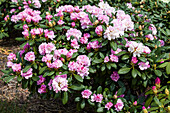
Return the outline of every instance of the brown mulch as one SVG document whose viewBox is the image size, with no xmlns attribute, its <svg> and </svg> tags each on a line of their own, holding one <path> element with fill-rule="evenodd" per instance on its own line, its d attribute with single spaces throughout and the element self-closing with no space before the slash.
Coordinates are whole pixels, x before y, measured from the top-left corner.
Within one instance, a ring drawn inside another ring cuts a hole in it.
<svg viewBox="0 0 170 113">
<path fill-rule="evenodd" d="M 5 84 L 1 79 L 0 82 L 0 102 L 2 102 L 2 101 L 11 103 L 12 102 L 17 104 L 17 106 L 22 107 L 24 108 L 27 113 L 78 113 L 77 109 L 76 108 L 76 104 L 73 99 L 69 100 L 69 102 L 65 105 L 62 104 L 61 100 L 56 100 L 52 99 L 50 100 L 40 99 L 35 93 L 33 96 L 29 96 L 30 92 L 26 89 L 22 89 L 21 86 L 21 84 L 17 84 L 17 81 L 15 77 L 12 81 L 7 84 Z M 3 75 L 3 72 L 2 74 L 1 69 L 5 69 L 5 66 L 7 61 L 7 57 L 10 52 L 16 53 L 20 50 L 19 45 L 22 43 L 19 43 L 13 39 L 12 38 L 8 39 L 0 40 L 0 79 Z M 79 113 L 86 113 L 86 111 L 82 111 Z M 0 110 L 1 112 L 1 108 L 4 108 L 1 105 Z M 3 106 L 8 108 L 8 105 Z"/>
</svg>

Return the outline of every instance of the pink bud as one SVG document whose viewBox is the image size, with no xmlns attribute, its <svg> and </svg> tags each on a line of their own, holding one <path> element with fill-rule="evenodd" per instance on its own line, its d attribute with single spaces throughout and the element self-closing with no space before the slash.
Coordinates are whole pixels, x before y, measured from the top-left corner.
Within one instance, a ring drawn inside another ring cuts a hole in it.
<svg viewBox="0 0 170 113">
<path fill-rule="evenodd" d="M 142 109 L 146 109 L 144 105 L 142 108 Z"/>
<path fill-rule="evenodd" d="M 135 107 L 137 105 L 137 101 L 136 100 L 133 104 Z"/>
<path fill-rule="evenodd" d="M 19 6 L 18 9 L 21 10 L 21 6 Z"/>
<path fill-rule="evenodd" d="M 160 85 L 160 80 L 158 76 L 155 80 L 155 84 Z"/>
<path fill-rule="evenodd" d="M 71 23 L 72 27 L 75 27 L 75 22 L 73 22 Z"/>
</svg>

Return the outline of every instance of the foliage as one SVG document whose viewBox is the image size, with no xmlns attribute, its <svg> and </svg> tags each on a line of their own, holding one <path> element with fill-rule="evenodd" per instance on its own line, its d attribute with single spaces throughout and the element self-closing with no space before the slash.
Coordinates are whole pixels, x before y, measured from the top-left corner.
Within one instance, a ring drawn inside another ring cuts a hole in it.
<svg viewBox="0 0 170 113">
<path fill-rule="evenodd" d="M 160 18 L 156 16 L 159 12 L 158 8 L 163 6 L 169 7 L 168 4 L 156 1 L 159 7 L 152 7 L 148 10 L 152 12 L 146 12 L 147 5 L 153 3 L 152 1 L 142 3 L 132 2 L 132 4 L 123 3 L 118 3 L 121 1 L 114 1 L 108 0 L 108 4 L 103 2 L 98 6 L 99 0 L 90 1 L 92 0 L 75 1 L 71 0 L 65 1 L 48 1 L 44 0 L 36 2 L 22 1 L 23 0 L 16 2 L 9 2 L 8 7 L 3 18 L 6 17 L 1 23 L 0 25 L 3 25 L 2 29 L 8 32 L 13 26 L 15 30 L 20 30 L 24 36 L 15 38 L 19 41 L 23 41 L 23 45 L 19 46 L 23 49 L 15 55 L 11 53 L 8 57 L 8 60 L 6 70 L 2 70 L 4 74 L 2 78 L 6 83 L 10 82 L 13 78 L 17 77 L 18 82 L 21 83 L 23 88 L 28 88 L 32 93 L 39 92 L 39 95 L 43 98 L 61 98 L 63 103 L 66 104 L 70 95 L 74 95 L 78 110 L 85 108 L 85 106 L 91 105 L 98 112 L 114 112 L 118 111 L 125 112 L 138 112 L 142 110 L 142 105 L 145 100 L 144 96 L 138 97 L 138 95 L 133 91 L 137 89 L 139 94 L 145 91 L 147 86 L 152 85 L 154 79 L 158 76 L 167 84 L 167 78 L 169 78 L 170 62 L 169 54 L 168 27 L 168 20 Z M 161 14 L 163 18 L 166 14 L 166 8 L 161 8 Z M 153 98 L 147 98 L 146 103 L 151 102 Z M 155 96 L 153 100 L 157 100 L 160 98 Z M 11 8 L 15 9 L 10 14 Z M 2 34 L 0 38 L 2 38 L 6 35 Z M 145 7 L 146 8 L 141 8 L 141 4 Z M 30 7 L 32 9 L 27 9 L 26 7 Z M 94 4 L 97 6 L 89 6 Z M 9 29 L 5 27 L 9 25 Z M 130 6 L 133 4 L 135 7 Z M 103 12 L 106 14 L 101 14 Z"/>
</svg>

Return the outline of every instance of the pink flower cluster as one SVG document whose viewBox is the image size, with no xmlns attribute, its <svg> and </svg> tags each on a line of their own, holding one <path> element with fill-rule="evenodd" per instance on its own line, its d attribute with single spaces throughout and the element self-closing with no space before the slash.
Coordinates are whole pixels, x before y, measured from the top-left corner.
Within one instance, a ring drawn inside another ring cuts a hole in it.
<svg viewBox="0 0 170 113">
<path fill-rule="evenodd" d="M 156 35 L 157 34 L 157 30 L 155 26 L 152 24 L 150 24 L 149 29 L 150 30 L 151 30 L 153 35 Z"/>
<path fill-rule="evenodd" d="M 53 79 L 52 84 L 53 90 L 57 93 L 60 91 L 67 91 L 68 89 L 68 84 L 67 75 L 66 74 L 64 75 L 58 75 Z"/>
<path fill-rule="evenodd" d="M 40 88 L 38 89 L 38 93 L 43 94 L 41 93 L 46 93 L 46 85 L 42 84 Z"/>
<path fill-rule="evenodd" d="M 33 22 L 38 23 L 39 23 L 40 20 L 42 20 L 42 17 L 40 16 L 41 12 L 39 11 L 28 8 L 25 9 L 25 10 L 21 12 L 16 15 L 12 15 L 11 20 L 11 21 L 16 23 L 16 22 L 20 20 L 25 21 L 29 23 L 33 21 Z"/>
<path fill-rule="evenodd" d="M 101 103 L 103 99 L 103 95 L 101 94 L 96 94 L 98 95 L 94 94 L 93 95 L 92 97 L 91 95 L 91 101 L 93 102 L 97 102 Z"/>
<path fill-rule="evenodd" d="M 41 85 L 45 80 L 45 79 L 42 74 L 41 76 L 40 74 L 39 78 L 41 78 L 37 81 L 37 85 Z"/>
<path fill-rule="evenodd" d="M 105 109 L 106 107 L 108 111 L 113 105 L 113 103 L 112 102 L 108 102 L 105 106 Z"/>
<path fill-rule="evenodd" d="M 97 49 L 102 47 L 101 44 L 100 45 L 97 39 L 96 41 L 90 42 L 88 43 L 87 48 L 88 50 L 92 48 L 93 49 Z"/>
<path fill-rule="evenodd" d="M 150 40 L 154 40 L 154 36 L 151 34 L 147 34 L 149 35 L 144 36 Z"/>
<path fill-rule="evenodd" d="M 112 73 L 110 77 L 113 81 L 117 82 L 120 77 L 117 71 L 113 71 L 113 75 Z"/>
<path fill-rule="evenodd" d="M 128 41 L 125 46 L 126 47 L 128 47 L 128 51 L 132 53 L 133 53 L 133 57 L 137 57 L 136 56 L 140 57 L 140 55 L 144 53 L 148 54 L 152 51 L 148 48 L 150 47 L 145 46 L 141 43 L 138 43 L 134 41 Z"/>
<path fill-rule="evenodd" d="M 88 42 L 88 38 L 90 37 L 90 34 L 89 33 L 85 33 L 83 36 L 83 37 L 80 38 L 80 43 L 85 44 L 89 43 Z"/>
<path fill-rule="evenodd" d="M 102 36 L 103 29 L 101 25 L 100 25 L 96 27 L 95 31 L 98 36 Z"/>
<path fill-rule="evenodd" d="M 80 39 L 82 35 L 81 31 L 73 28 L 69 28 L 71 29 L 67 30 L 66 37 L 67 35 L 67 40 L 70 40 L 71 35 L 72 36 L 77 40 L 79 40 L 79 37 Z"/>
<path fill-rule="evenodd" d="M 90 66 L 90 59 L 85 55 L 79 55 L 76 60 L 76 62 L 73 61 L 69 62 L 68 67 L 70 71 L 77 71 L 78 74 L 83 78 L 85 77 L 83 76 L 88 76 L 89 72 L 88 73 L 89 69 L 88 67 Z"/>
<path fill-rule="evenodd" d="M 47 52 L 47 54 L 50 53 L 56 49 L 55 45 L 51 42 L 51 43 L 46 44 L 48 43 L 42 43 L 39 47 L 39 52 L 41 55 L 45 55 Z"/>
</svg>

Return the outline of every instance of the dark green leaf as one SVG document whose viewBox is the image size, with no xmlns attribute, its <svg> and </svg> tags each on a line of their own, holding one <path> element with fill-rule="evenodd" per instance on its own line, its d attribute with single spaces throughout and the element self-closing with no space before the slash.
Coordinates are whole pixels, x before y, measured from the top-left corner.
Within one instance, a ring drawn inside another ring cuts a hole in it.
<svg viewBox="0 0 170 113">
<path fill-rule="evenodd" d="M 38 76 L 34 76 L 31 78 L 35 81 L 38 81 L 40 78 Z"/>
<path fill-rule="evenodd" d="M 133 69 L 132 72 L 132 77 L 135 78 L 136 78 L 137 74 L 137 70 L 135 69 Z"/>
<path fill-rule="evenodd" d="M 168 62 L 166 62 L 164 63 L 159 65 L 157 68 L 163 68 L 167 66 Z"/>
<path fill-rule="evenodd" d="M 23 70 L 23 73 L 27 72 L 31 67 L 31 65 L 26 66 Z"/>
<path fill-rule="evenodd" d="M 39 74 L 41 74 L 46 70 L 47 66 L 46 66 L 42 68 L 41 68 L 39 72 Z"/>
<path fill-rule="evenodd" d="M 103 112 L 104 111 L 104 107 L 101 107 L 97 109 L 97 112 Z"/>
<path fill-rule="evenodd" d="M 151 104 L 153 97 L 154 96 L 149 96 L 151 97 L 147 98 L 145 105 L 146 109 L 150 104 L 151 106 Z"/>
<path fill-rule="evenodd" d="M 21 75 L 20 77 L 19 75 L 17 78 L 17 82 L 18 80 L 20 82 L 22 79 Z"/>
<path fill-rule="evenodd" d="M 102 87 L 100 85 L 97 89 L 97 94 L 103 93 L 102 92 Z"/>
<path fill-rule="evenodd" d="M 84 85 L 80 84 L 75 84 L 70 87 L 70 88 L 74 90 L 80 90 L 84 89 Z"/>
<path fill-rule="evenodd" d="M 115 51 L 117 50 L 117 43 L 113 41 L 111 42 L 110 43 L 111 48 Z"/>
<path fill-rule="evenodd" d="M 9 76 L 4 79 L 6 83 L 10 82 L 14 77 L 15 79 L 15 75 L 11 76 Z"/>
<path fill-rule="evenodd" d="M 74 74 L 74 76 L 79 82 L 83 82 L 83 80 L 81 76 L 76 74 Z"/>
<path fill-rule="evenodd" d="M 124 74 L 128 73 L 131 69 L 131 68 L 124 67 L 124 68 L 119 69 L 118 74 Z"/>
<path fill-rule="evenodd" d="M 162 76 L 162 72 L 159 70 L 154 70 L 154 72 L 157 76 L 161 77 Z"/>
<path fill-rule="evenodd" d="M 104 61 L 101 59 L 96 59 L 92 61 L 95 63 L 102 63 Z"/>
<path fill-rule="evenodd" d="M 166 67 L 166 73 L 169 74 L 170 74 L 170 63 L 169 61 Z"/>
<path fill-rule="evenodd" d="M 62 103 L 65 104 L 68 102 L 68 92 L 65 91 L 63 94 L 63 96 Z"/>
<path fill-rule="evenodd" d="M 83 99 L 80 105 L 80 106 L 82 110 L 85 106 L 85 100 Z"/>
</svg>

